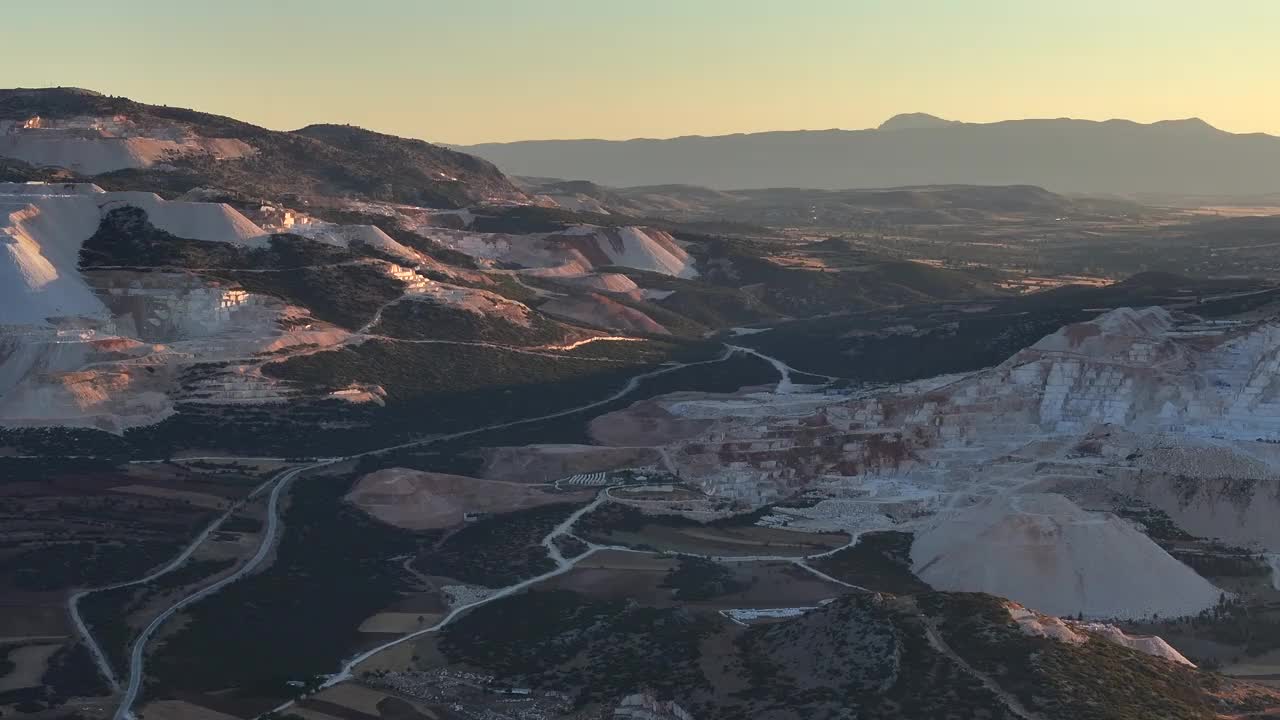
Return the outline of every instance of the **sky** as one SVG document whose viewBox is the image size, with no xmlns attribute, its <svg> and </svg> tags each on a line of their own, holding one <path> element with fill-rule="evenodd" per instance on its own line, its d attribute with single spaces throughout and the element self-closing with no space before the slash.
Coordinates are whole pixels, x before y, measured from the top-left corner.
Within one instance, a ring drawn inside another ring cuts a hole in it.
<svg viewBox="0 0 1280 720">
<path fill-rule="evenodd" d="M 873 127 L 894 114 L 917 111 L 975 123 L 1030 117 L 1125 118 L 1142 122 L 1196 116 L 1228 131 L 1280 133 L 1279 0 L 617 0 L 63 0 L 4 4 L 6 60 L 0 67 L 0 87 L 79 86 L 150 103 L 192 107 L 283 130 L 318 122 L 350 123 L 392 134 L 458 144 L 526 139 L 667 137 L 775 130 Z"/>
</svg>

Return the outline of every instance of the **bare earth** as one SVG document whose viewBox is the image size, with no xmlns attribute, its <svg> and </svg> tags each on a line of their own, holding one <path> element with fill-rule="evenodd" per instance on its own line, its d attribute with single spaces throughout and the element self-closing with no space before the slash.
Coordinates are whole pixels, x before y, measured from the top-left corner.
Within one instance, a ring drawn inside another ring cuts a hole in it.
<svg viewBox="0 0 1280 720">
<path fill-rule="evenodd" d="M 584 493 L 550 493 L 538 487 L 445 474 L 393 468 L 372 473 L 361 478 L 345 499 L 372 516 L 394 526 L 415 530 L 445 528 L 464 523 L 466 513 L 505 513 L 547 504 L 562 503 L 586 497 Z"/>
<path fill-rule="evenodd" d="M 486 450 L 486 462 L 483 474 L 486 479 L 517 482 L 548 483 L 577 474 L 591 473 L 622 468 L 659 464 L 661 459 L 657 451 L 649 448 L 606 448 L 593 446 L 564 444 L 490 448 Z"/>
</svg>

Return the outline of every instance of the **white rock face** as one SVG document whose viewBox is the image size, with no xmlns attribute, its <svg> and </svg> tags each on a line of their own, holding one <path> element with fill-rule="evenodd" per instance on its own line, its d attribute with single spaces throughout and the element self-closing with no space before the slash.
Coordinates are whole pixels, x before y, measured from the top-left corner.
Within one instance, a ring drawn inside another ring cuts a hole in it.
<svg viewBox="0 0 1280 720">
<path fill-rule="evenodd" d="M 598 267 L 621 266 L 684 278 L 693 278 L 699 275 L 693 259 L 669 233 L 648 228 L 634 227 L 606 228 L 591 226 L 575 226 L 563 232 L 538 235 L 521 235 L 491 234 L 439 228 L 420 228 L 419 231 L 444 245 L 483 261 L 515 264 L 529 269 L 536 275 L 566 278 L 578 278 L 592 273 Z"/>
<path fill-rule="evenodd" d="M 78 269 L 81 246 L 96 231 L 104 214 L 121 206 L 141 207 L 155 226 L 180 237 L 258 247 L 266 242 L 265 232 L 234 209 L 219 203 L 167 202 L 152 193 L 108 193 L 88 184 L 26 184 L 0 183 L 0 423 L 11 426 L 59 425 L 97 428 L 113 432 L 159 421 L 173 412 L 171 395 L 176 392 L 178 370 L 185 363 L 243 359 L 296 344 L 332 345 L 345 340 L 347 333 L 322 324 L 310 324 L 281 302 L 185 274 L 101 269 L 82 274 Z M 281 399 L 281 390 L 254 369 L 239 365 L 218 378 L 206 379 L 189 400 L 196 402 L 268 402 Z"/>
<path fill-rule="evenodd" d="M 1195 667 L 1193 663 L 1160 637 L 1156 636 L 1130 636 L 1112 624 L 1084 623 L 1081 628 L 1099 635 L 1109 641 L 1148 655 L 1159 657 L 1184 665 Z"/>
<path fill-rule="evenodd" d="M 1113 625 L 1071 621 L 1031 611 L 1015 602 L 1007 602 L 1006 606 L 1012 618 L 1023 632 L 1031 636 L 1048 638 L 1071 644 L 1082 644 L 1088 641 L 1092 635 L 1139 652 L 1180 664 L 1195 667 L 1188 659 L 1158 636 L 1131 636 Z"/>
<path fill-rule="evenodd" d="M 90 317 L 106 319 L 106 309 L 89 289 L 76 269 L 80 243 L 97 229 L 97 210 L 91 203 L 76 203 L 67 214 L 23 200 L 10 201 L 0 195 L 0 326 L 46 324 L 52 317 Z"/>
<path fill-rule="evenodd" d="M 698 273 L 689 255 L 668 232 L 638 227 L 602 228 L 590 226 L 570 228 L 566 235 L 590 238 L 595 247 L 583 248 L 583 253 L 597 265 L 615 265 L 680 277 L 688 278 L 697 277 Z M 596 252 L 606 257 L 606 262 L 594 262 Z"/>
<path fill-rule="evenodd" d="M 233 159 L 252 154 L 255 149 L 238 139 L 200 137 L 179 126 L 141 127 L 125 116 L 103 117 L 84 117 L 54 120 L 36 117 L 21 122 L 0 121 L 0 156 L 15 158 L 33 165 L 60 167 L 91 175 L 124 169 L 152 167 L 176 156 L 194 153 L 206 153 L 220 159 Z"/>
<path fill-rule="evenodd" d="M 989 500 L 965 509 L 942 513 L 929 525 L 918 531 L 911 553 L 915 573 L 939 590 L 986 592 L 1011 599 L 1042 612 L 1057 615 L 1081 613 L 1096 618 L 1191 615 L 1215 605 L 1223 593 L 1166 552 L 1130 524 L 1109 513 L 1086 512 L 1059 494 L 1016 494 Z"/>
<path fill-rule="evenodd" d="M 397 242 L 378 227 L 371 225 L 342 225 L 331 223 L 290 211 L 280 210 L 273 207 L 264 207 L 261 214 L 270 219 L 269 229 L 274 232 L 290 233 L 323 243 L 345 248 L 355 245 L 363 245 L 376 249 L 410 265 L 415 265 L 428 261 L 422 254 Z"/>
<path fill-rule="evenodd" d="M 775 512 L 771 520 L 798 529 L 842 529 L 853 533 L 892 527 L 916 534 L 915 567 L 924 580 L 944 590 L 981 590 L 1013 598 L 1041 612 L 1106 618 L 1191 615 L 1216 603 L 1221 593 L 1126 522 L 1079 507 L 1118 507 L 1116 497 L 1163 510 L 1183 529 L 1195 535 L 1280 553 L 1280 530 L 1274 520 L 1280 485 L 1280 324 L 1268 322 L 1216 331 L 1182 330 L 1165 309 L 1115 309 L 1090 322 L 1068 326 L 992 368 L 964 376 L 844 393 L 807 392 L 792 395 L 743 391 L 728 396 L 685 393 L 669 396 L 596 422 L 632 429 L 619 445 L 663 444 L 680 475 L 721 502 L 747 509 L 804 491 L 816 501 L 808 511 Z"/>
<path fill-rule="evenodd" d="M 144 209 L 153 225 L 178 237 L 258 246 L 266 240 L 264 231 L 226 204 L 167 202 L 152 193 L 118 192 L 107 193 L 92 185 L 0 184 L 0 325 L 48 324 L 50 318 L 71 317 L 108 318 L 107 312 L 77 270 L 81 245 L 96 231 L 103 215 L 116 207 L 132 206 Z"/>
<path fill-rule="evenodd" d="M 226 204 L 218 203 L 166 201 L 153 193 L 137 192 L 109 192 L 97 197 L 97 204 L 103 214 L 118 207 L 131 206 L 145 210 L 150 221 L 156 228 L 182 238 L 259 247 L 267 244 L 266 232 L 240 213 Z"/>
</svg>

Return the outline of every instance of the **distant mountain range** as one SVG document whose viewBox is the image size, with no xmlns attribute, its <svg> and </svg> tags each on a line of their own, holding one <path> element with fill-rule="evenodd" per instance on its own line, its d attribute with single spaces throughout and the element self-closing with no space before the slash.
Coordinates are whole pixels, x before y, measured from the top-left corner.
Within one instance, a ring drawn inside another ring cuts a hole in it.
<svg viewBox="0 0 1280 720">
<path fill-rule="evenodd" d="M 875 129 L 771 132 L 707 137 L 693 136 L 668 139 L 528 141 L 461 146 L 456 149 L 490 160 L 508 174 L 579 179 L 618 187 L 678 183 L 725 189 L 796 187 L 832 189 L 944 184 L 1037 185 L 1056 192 L 1124 194 L 1145 193 L 1221 195 L 1253 194 L 1280 191 L 1280 137 L 1263 134 L 1235 134 L 1217 129 L 1198 118 L 1143 124 L 1118 119 L 1102 122 L 1069 119 L 1019 120 L 982 124 L 950 121 L 924 114 L 898 115 Z"/>
</svg>

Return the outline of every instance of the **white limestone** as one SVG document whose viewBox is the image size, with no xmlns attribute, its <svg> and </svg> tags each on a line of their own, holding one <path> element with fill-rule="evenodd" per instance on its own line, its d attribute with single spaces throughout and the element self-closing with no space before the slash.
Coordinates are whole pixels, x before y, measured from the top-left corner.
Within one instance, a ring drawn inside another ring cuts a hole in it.
<svg viewBox="0 0 1280 720">
<path fill-rule="evenodd" d="M 1109 513 L 1087 513 L 1062 495 L 1033 494 L 993 498 L 968 508 L 943 513 L 917 533 L 912 550 L 913 570 L 936 589 L 986 592 L 1008 598 L 1040 612 L 1057 615 L 1081 614 L 1096 618 L 1138 618 L 1156 615 L 1171 617 L 1192 615 L 1216 605 L 1223 592 L 1170 556 L 1139 530 Z"/>
</svg>

